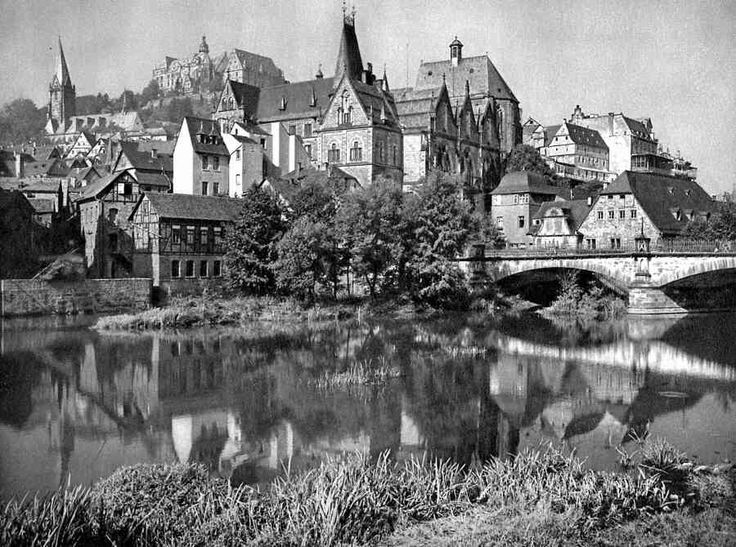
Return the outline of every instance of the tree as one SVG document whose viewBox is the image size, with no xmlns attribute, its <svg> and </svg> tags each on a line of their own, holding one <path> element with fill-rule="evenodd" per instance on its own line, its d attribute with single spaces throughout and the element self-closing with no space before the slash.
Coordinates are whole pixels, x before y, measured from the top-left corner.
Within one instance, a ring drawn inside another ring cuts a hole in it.
<svg viewBox="0 0 736 547">
<path fill-rule="evenodd" d="M 682 236 L 693 239 L 710 240 L 721 240 L 736 241 L 736 203 L 730 202 L 721 204 L 721 209 L 717 212 L 711 215 L 709 219 L 696 218 L 688 222 L 683 231 Z"/>
<path fill-rule="evenodd" d="M 332 237 L 334 232 L 324 223 L 313 220 L 306 215 L 297 219 L 289 230 L 279 242 L 276 248 L 278 257 L 273 266 L 278 289 L 302 299 L 313 300 L 316 293 L 316 287 L 331 280 L 330 275 L 333 250 L 336 245 Z"/>
<path fill-rule="evenodd" d="M 555 177 L 555 173 L 547 164 L 536 149 L 533 146 L 521 144 L 514 147 L 511 151 L 506 163 L 505 173 L 520 171 L 528 171 L 537 173 L 543 175 L 548 183 L 552 183 Z"/>
<path fill-rule="evenodd" d="M 46 122 L 46 108 L 37 108 L 35 104 L 29 99 L 20 98 L 5 104 L 0 111 L 0 143 L 5 144 L 15 144 L 24 143 L 35 139 L 40 136 Z"/>
<path fill-rule="evenodd" d="M 399 226 L 402 216 L 402 191 L 391 179 L 379 179 L 366 188 L 355 191 L 345 196 L 338 212 L 337 231 L 347 249 L 350 265 L 353 272 L 364 279 L 369 289 L 371 297 L 375 297 L 379 282 L 397 262 L 401 251 Z"/>
<path fill-rule="evenodd" d="M 230 288 L 247 294 L 266 294 L 275 288 L 275 279 L 271 267 L 276 257 L 275 246 L 286 229 L 281 208 L 274 194 L 256 188 L 249 188 L 242 197 L 243 207 L 232 231 L 227 234 L 225 259 L 227 281 Z"/>
<path fill-rule="evenodd" d="M 417 194 L 408 198 L 403 209 L 402 230 L 402 247 L 400 271 L 403 278 L 402 284 L 415 299 L 437 306 L 448 307 L 464 305 L 467 292 L 463 274 L 453 260 L 464 253 L 465 247 L 473 233 L 477 231 L 477 224 L 471 212 L 471 205 L 461 198 L 461 182 L 455 177 L 439 172 L 434 172 L 429 175 Z"/>
<path fill-rule="evenodd" d="M 137 110 L 138 106 L 138 98 L 134 92 L 128 89 L 125 89 L 118 100 L 119 104 L 119 108 L 122 109 L 124 104 L 126 111 L 133 111 Z"/>
<path fill-rule="evenodd" d="M 163 116 L 164 121 L 168 121 L 180 124 L 186 116 L 193 116 L 193 108 L 190 97 L 187 97 L 182 99 L 178 98 L 173 98 L 169 103 Z"/>
<path fill-rule="evenodd" d="M 158 98 L 160 93 L 160 90 L 158 82 L 156 79 L 152 79 L 142 90 L 140 96 L 140 105 L 144 106 L 151 101 Z"/>
</svg>

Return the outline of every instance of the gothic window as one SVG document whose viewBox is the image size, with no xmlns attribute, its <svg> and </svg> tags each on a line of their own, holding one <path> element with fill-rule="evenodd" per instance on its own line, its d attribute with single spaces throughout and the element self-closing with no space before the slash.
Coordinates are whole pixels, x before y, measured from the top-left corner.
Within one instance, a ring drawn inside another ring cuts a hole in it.
<svg viewBox="0 0 736 547">
<path fill-rule="evenodd" d="M 304 137 L 311 137 L 312 135 L 312 124 L 310 123 L 305 123 L 304 126 L 303 131 Z"/>
<path fill-rule="evenodd" d="M 497 111 L 497 120 L 496 118 L 497 126 L 497 133 L 499 138 L 499 142 L 503 140 L 502 134 L 503 136 L 503 111 L 499 108 Z"/>
<path fill-rule="evenodd" d="M 228 101 L 228 105 L 230 110 L 233 110 L 234 108 L 234 101 L 233 97 L 230 97 Z"/>
<path fill-rule="evenodd" d="M 354 141 L 353 146 L 350 150 L 350 161 L 362 161 L 362 148 L 358 141 Z"/>
<path fill-rule="evenodd" d="M 352 107 L 349 101 L 350 94 L 348 90 L 345 90 L 342 94 L 341 98 L 341 102 L 339 110 L 339 123 L 346 125 L 350 125 L 352 120 Z"/>
<path fill-rule="evenodd" d="M 393 145 L 392 150 L 392 155 L 393 163 L 394 165 L 398 165 L 397 145 Z"/>
<path fill-rule="evenodd" d="M 328 151 L 328 162 L 332 163 L 336 163 L 340 161 L 340 149 L 338 148 L 336 143 L 333 143 Z"/>
</svg>

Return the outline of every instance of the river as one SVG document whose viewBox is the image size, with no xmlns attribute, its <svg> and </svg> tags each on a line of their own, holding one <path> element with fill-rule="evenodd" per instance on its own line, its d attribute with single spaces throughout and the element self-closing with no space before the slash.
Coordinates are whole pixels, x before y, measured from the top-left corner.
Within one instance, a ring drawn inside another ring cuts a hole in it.
<svg viewBox="0 0 736 547">
<path fill-rule="evenodd" d="M 230 478 L 233 483 L 266 484 L 285 469 L 315 465 L 322 459 L 349 451 L 376 455 L 388 448 L 397 459 L 430 454 L 467 464 L 497 455 L 503 457 L 548 441 L 576 451 L 592 469 L 617 469 L 620 448 L 634 452 L 637 436 L 663 437 L 704 464 L 736 459 L 736 315 L 715 315 L 629 319 L 585 328 L 528 315 L 493 320 L 480 315 L 459 315 L 432 321 L 375 321 L 369 324 L 336 324 L 291 329 L 254 325 L 246 329 L 203 329 L 177 333 L 107 334 L 88 329 L 93 317 L 4 320 L 0 334 L 0 499 L 53 490 L 61 485 L 90 484 L 121 466 L 145 462 L 203 462 L 214 475 Z M 401 375 L 378 385 L 324 386 L 315 381 L 325 375 L 356 367 L 391 367 Z"/>
</svg>

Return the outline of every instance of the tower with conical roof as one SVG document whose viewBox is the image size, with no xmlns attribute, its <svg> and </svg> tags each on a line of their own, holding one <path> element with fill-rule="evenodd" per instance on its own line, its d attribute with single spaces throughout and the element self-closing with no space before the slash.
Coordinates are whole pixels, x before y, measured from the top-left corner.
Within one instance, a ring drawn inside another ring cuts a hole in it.
<svg viewBox="0 0 736 547">
<path fill-rule="evenodd" d="M 49 103 L 47 116 L 49 121 L 53 126 L 54 132 L 60 127 L 64 128 L 69 118 L 75 116 L 76 112 L 75 104 L 76 98 L 76 93 L 75 86 L 72 84 L 60 37 L 58 43 L 58 53 L 55 71 L 49 86 Z"/>
<path fill-rule="evenodd" d="M 343 26 L 341 40 L 336 65 L 334 81 L 335 85 L 339 83 L 343 75 L 347 74 L 348 78 L 359 80 L 363 77 L 363 65 L 361 55 L 355 30 L 355 11 L 349 12 L 343 6 Z"/>
</svg>

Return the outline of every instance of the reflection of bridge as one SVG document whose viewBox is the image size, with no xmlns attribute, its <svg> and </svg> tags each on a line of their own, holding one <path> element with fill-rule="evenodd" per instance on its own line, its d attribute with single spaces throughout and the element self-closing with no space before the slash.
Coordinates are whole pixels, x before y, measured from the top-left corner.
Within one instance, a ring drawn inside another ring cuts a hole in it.
<svg viewBox="0 0 736 547">
<path fill-rule="evenodd" d="M 683 287 L 694 288 L 705 287 L 706 276 L 712 277 L 736 270 L 736 252 L 720 252 L 716 249 L 704 250 L 664 250 L 650 251 L 646 244 L 639 252 L 632 250 L 592 250 L 555 248 L 549 249 L 525 249 L 484 252 L 482 248 L 476 250 L 475 255 L 459 260 L 476 277 L 484 278 L 491 282 L 497 282 L 509 277 L 535 271 L 548 270 L 575 270 L 589 272 L 629 295 L 629 313 L 681 313 L 692 308 L 692 304 L 684 302 L 678 289 Z"/>
</svg>

